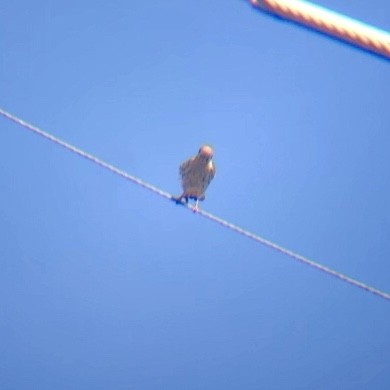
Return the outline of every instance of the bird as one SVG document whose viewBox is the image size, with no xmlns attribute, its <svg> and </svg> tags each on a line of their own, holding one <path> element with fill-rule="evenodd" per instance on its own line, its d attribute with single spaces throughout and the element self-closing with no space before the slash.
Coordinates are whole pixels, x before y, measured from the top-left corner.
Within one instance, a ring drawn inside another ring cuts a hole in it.
<svg viewBox="0 0 390 390">
<path fill-rule="evenodd" d="M 209 145 L 202 145 L 199 150 L 198 154 L 188 159 L 181 164 L 179 168 L 179 173 L 181 177 L 181 183 L 183 190 L 182 194 L 177 197 L 173 196 L 172 199 L 178 203 L 183 203 L 183 199 L 187 205 L 189 199 L 196 201 L 194 211 L 198 211 L 198 203 L 205 200 L 205 191 L 214 177 L 216 172 L 216 168 L 212 159 L 214 153 L 213 148 Z"/>
</svg>

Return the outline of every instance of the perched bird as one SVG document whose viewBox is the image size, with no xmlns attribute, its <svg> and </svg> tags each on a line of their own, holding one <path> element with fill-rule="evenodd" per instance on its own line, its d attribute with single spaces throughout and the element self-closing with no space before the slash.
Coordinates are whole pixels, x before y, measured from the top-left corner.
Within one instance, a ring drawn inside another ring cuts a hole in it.
<svg viewBox="0 0 390 390">
<path fill-rule="evenodd" d="M 205 192 L 211 181 L 215 175 L 216 169 L 212 159 L 213 157 L 213 149 L 208 145 L 201 146 L 197 155 L 192 157 L 181 164 L 179 170 L 183 192 L 179 197 L 172 197 L 178 203 L 182 203 L 183 198 L 187 204 L 189 199 L 196 200 L 195 209 L 196 211 L 198 208 L 198 202 L 205 200 Z"/>
</svg>

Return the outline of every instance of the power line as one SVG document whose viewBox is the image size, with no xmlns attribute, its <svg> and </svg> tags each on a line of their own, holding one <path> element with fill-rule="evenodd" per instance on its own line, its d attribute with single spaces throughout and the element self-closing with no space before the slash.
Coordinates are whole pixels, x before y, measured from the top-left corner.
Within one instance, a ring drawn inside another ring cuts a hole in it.
<svg viewBox="0 0 390 390">
<path fill-rule="evenodd" d="M 203 210 L 197 210 L 196 214 L 200 215 L 250 239 L 267 247 L 282 253 L 290 258 L 317 269 L 327 274 L 368 292 L 370 292 L 385 299 L 390 301 L 390 294 L 343 274 L 283 247 L 234 224 Z M 7 119 L 60 146 L 90 161 L 107 170 L 124 178 L 166 199 L 173 200 L 172 195 L 136 177 L 131 175 L 100 159 L 32 125 L 0 108 L 0 114 Z M 196 211 L 192 205 L 182 205 L 192 211 Z"/>
<path fill-rule="evenodd" d="M 0 108 L 0 114 L 6 118 L 52 142 L 94 163 L 134 183 L 167 199 L 171 199 L 172 195 L 166 192 L 165 192 L 154 186 L 145 182 L 138 178 L 127 173 L 104 161 L 50 134 L 34 126 L 11 114 Z"/>
<path fill-rule="evenodd" d="M 294 22 L 322 33 L 328 36 L 335 38 L 364 50 L 378 55 L 390 60 L 390 34 L 383 30 L 374 27 L 336 12 L 303 0 L 249 0 L 253 7 L 268 14 L 275 15 L 283 19 Z"/>
</svg>

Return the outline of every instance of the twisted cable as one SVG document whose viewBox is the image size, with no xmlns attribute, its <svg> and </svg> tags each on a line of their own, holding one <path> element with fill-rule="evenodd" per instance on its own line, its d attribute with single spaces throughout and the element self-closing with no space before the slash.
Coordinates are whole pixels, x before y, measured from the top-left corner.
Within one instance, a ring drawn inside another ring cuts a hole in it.
<svg viewBox="0 0 390 390">
<path fill-rule="evenodd" d="M 275 15 L 284 19 L 292 21 L 305 26 L 363 49 L 381 56 L 390 60 L 390 34 L 386 32 L 345 16 L 302 0 L 250 0 L 252 6 L 264 12 Z"/>
<path fill-rule="evenodd" d="M 317 269 L 324 273 L 356 287 L 390 301 L 390 294 L 350 277 L 285 248 L 247 230 L 214 215 L 206 211 L 198 209 L 191 205 L 180 203 L 183 206 L 197 214 L 218 224 L 232 231 L 250 239 L 271 249 L 277 251 L 290 258 Z M 102 160 L 30 124 L 0 108 L 0 115 L 26 129 L 72 152 L 77 155 L 86 159 L 109 171 L 166 199 L 175 200 L 172 195 L 134 176 L 129 174 Z"/>
</svg>

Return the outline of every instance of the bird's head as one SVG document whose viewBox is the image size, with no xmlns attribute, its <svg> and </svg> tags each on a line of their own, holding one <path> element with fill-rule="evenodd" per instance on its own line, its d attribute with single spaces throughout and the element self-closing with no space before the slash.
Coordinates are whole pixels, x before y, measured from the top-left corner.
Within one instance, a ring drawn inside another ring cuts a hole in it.
<svg viewBox="0 0 390 390">
<path fill-rule="evenodd" d="M 211 146 L 207 145 L 202 145 L 199 150 L 198 155 L 200 157 L 207 160 L 211 160 L 213 156 L 214 151 L 213 150 Z"/>
</svg>

